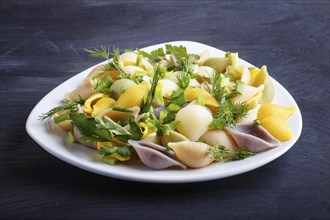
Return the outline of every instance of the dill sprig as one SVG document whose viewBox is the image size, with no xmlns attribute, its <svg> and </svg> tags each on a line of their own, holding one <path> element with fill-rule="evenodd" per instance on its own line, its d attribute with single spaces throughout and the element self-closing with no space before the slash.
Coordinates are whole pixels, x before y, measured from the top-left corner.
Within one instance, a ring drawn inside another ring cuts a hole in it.
<svg viewBox="0 0 330 220">
<path fill-rule="evenodd" d="M 218 144 L 213 146 L 212 146 L 208 149 L 207 154 L 207 155 L 217 161 L 225 162 L 230 161 L 235 161 L 242 160 L 251 156 L 255 155 L 255 153 L 242 149 L 239 148 L 234 150 L 235 151 L 231 151 L 223 145 Z"/>
<path fill-rule="evenodd" d="M 62 111 L 67 110 L 71 112 L 75 112 L 79 109 L 77 109 L 78 104 L 83 105 L 85 101 L 81 98 L 77 101 L 73 101 L 66 99 L 62 100 L 62 105 L 55 107 L 49 111 L 45 113 L 43 113 L 40 117 L 39 115 L 39 120 L 43 121 L 44 120 L 48 118 L 50 118 L 56 113 Z"/>
<path fill-rule="evenodd" d="M 211 128 L 221 129 L 227 126 L 231 127 L 235 127 L 238 120 L 244 118 L 247 114 L 249 110 L 247 104 L 243 103 L 232 103 L 229 101 L 225 101 L 219 106 L 219 110 L 213 114 L 213 120 L 210 125 Z"/>
<path fill-rule="evenodd" d="M 224 77 L 222 77 L 220 73 L 214 72 L 211 75 L 210 80 L 211 78 L 211 84 L 209 85 L 206 80 L 205 80 L 203 84 L 206 89 L 215 99 L 219 104 L 222 104 L 225 100 L 226 93 L 226 89 L 223 85 L 222 87 L 222 79 L 223 81 Z"/>
<path fill-rule="evenodd" d="M 94 57 L 103 59 L 108 60 L 110 55 L 111 55 L 111 51 L 109 47 L 101 45 L 101 49 L 99 49 L 95 48 L 94 50 L 84 49 L 87 53 L 88 52 L 91 57 Z"/>
</svg>

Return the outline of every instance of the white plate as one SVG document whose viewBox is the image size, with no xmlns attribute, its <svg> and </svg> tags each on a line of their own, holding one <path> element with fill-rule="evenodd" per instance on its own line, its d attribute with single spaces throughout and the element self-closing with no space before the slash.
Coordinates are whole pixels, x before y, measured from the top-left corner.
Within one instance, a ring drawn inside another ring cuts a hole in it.
<svg viewBox="0 0 330 220">
<path fill-rule="evenodd" d="M 275 96 L 273 102 L 283 106 L 295 106 L 297 109 L 293 116 L 288 119 L 288 122 L 293 131 L 293 138 L 286 142 L 283 142 L 279 147 L 253 156 L 244 160 L 225 163 L 214 163 L 204 168 L 184 170 L 178 169 L 154 170 L 147 168 L 139 160 L 134 160 L 128 163 L 119 164 L 112 166 L 102 163 L 98 154 L 95 150 L 87 148 L 79 144 L 68 143 L 66 134 L 53 126 L 46 120 L 42 122 L 38 121 L 38 116 L 56 106 L 60 105 L 60 102 L 63 98 L 63 94 L 76 88 L 93 67 L 91 67 L 66 81 L 51 91 L 37 104 L 28 117 L 26 125 L 26 129 L 29 135 L 41 146 L 47 151 L 60 159 L 78 167 L 99 174 L 115 178 L 142 182 L 175 183 L 194 182 L 212 180 L 231 176 L 253 170 L 266 164 L 279 157 L 291 148 L 298 139 L 301 133 L 302 127 L 302 119 L 301 114 L 296 102 L 286 89 L 273 79 L 273 83 L 275 88 Z M 186 47 L 189 53 L 198 53 L 208 49 L 212 56 L 224 56 L 225 52 L 215 48 L 199 43 L 187 41 L 168 42 L 174 45 L 182 45 Z M 164 47 L 165 43 L 143 48 L 147 52 L 160 47 Z M 252 65 L 243 60 L 240 60 L 241 64 Z"/>
</svg>

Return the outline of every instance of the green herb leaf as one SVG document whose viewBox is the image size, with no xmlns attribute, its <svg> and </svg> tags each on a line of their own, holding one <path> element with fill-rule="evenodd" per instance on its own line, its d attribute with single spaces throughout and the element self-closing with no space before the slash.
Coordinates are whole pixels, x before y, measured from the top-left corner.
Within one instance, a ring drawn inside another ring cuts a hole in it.
<svg viewBox="0 0 330 220">
<path fill-rule="evenodd" d="M 165 45 L 166 49 L 166 54 L 171 54 L 176 55 L 174 56 L 181 58 L 179 57 L 183 57 L 187 59 L 189 58 L 189 55 L 188 55 L 186 47 L 182 46 L 183 45 L 179 46 L 175 46 L 168 44 Z"/>
<path fill-rule="evenodd" d="M 110 48 L 106 46 L 101 45 L 101 49 L 97 49 L 95 48 L 94 50 L 84 49 L 91 57 L 94 57 L 103 59 L 108 60 L 110 55 L 111 55 Z"/>
<path fill-rule="evenodd" d="M 85 101 L 81 98 L 77 101 L 71 101 L 67 99 L 63 100 L 62 102 L 63 104 L 52 109 L 46 113 L 43 113 L 40 117 L 39 115 L 39 120 L 44 120 L 48 118 L 50 118 L 56 113 L 62 111 L 67 110 L 71 112 L 76 112 L 77 110 L 77 106 L 78 104 L 83 105 Z"/>
<path fill-rule="evenodd" d="M 131 116 L 129 120 L 130 133 L 132 134 L 132 135 L 130 139 L 136 140 L 140 140 L 142 138 L 143 134 L 141 128 L 137 122 L 135 121 L 133 116 Z"/>
<path fill-rule="evenodd" d="M 95 87 L 96 92 L 100 93 L 104 93 L 109 94 L 110 92 L 110 88 L 113 82 L 112 78 L 108 75 L 106 75 L 102 80 L 98 81 L 96 88 Z"/>
</svg>

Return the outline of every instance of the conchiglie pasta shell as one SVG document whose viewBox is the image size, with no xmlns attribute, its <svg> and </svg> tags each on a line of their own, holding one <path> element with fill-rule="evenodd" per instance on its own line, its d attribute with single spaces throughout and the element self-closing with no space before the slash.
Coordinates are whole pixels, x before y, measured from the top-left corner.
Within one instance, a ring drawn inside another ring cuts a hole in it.
<svg viewBox="0 0 330 220">
<path fill-rule="evenodd" d="M 255 78 L 258 73 L 259 73 L 260 69 L 256 67 L 251 67 L 247 68 L 249 69 L 251 81 Z"/>
<path fill-rule="evenodd" d="M 126 120 L 130 118 L 130 116 L 134 116 L 132 117 L 136 118 L 140 110 L 140 108 L 136 106 L 135 107 L 129 108 L 127 108 L 131 110 L 134 112 L 126 112 L 116 111 L 111 108 L 110 109 L 106 109 L 101 112 L 97 115 L 99 118 L 103 118 L 105 116 L 109 117 L 111 119 L 116 122 Z"/>
<path fill-rule="evenodd" d="M 116 102 L 115 100 L 109 97 L 104 97 L 100 99 L 93 105 L 92 115 L 97 115 L 104 110 L 112 107 Z"/>
<path fill-rule="evenodd" d="M 237 125 L 236 125 L 235 129 L 229 128 L 228 127 L 224 128 L 233 138 L 237 144 L 238 148 L 242 148 L 252 152 L 256 153 L 271 149 L 279 146 L 280 142 L 276 139 L 264 128 L 262 126 L 254 125 L 250 123 L 245 123 Z"/>
<path fill-rule="evenodd" d="M 98 66 L 97 66 L 91 70 L 91 71 L 84 80 L 83 83 L 91 82 L 89 81 L 95 76 L 102 73 L 103 71 L 103 67 L 104 69 L 105 65 L 100 65 Z"/>
<path fill-rule="evenodd" d="M 212 68 L 221 73 L 224 73 L 226 69 L 227 66 L 231 65 L 231 60 L 230 58 L 222 57 L 211 57 L 206 60 L 203 65 L 206 66 L 212 67 Z"/>
<path fill-rule="evenodd" d="M 167 79 L 161 79 L 163 80 L 159 80 L 158 85 L 161 84 L 162 86 L 162 96 L 168 98 L 171 96 L 172 92 L 179 89 L 178 85 L 172 81 Z"/>
<path fill-rule="evenodd" d="M 189 87 L 185 90 L 184 95 L 185 99 L 189 102 L 191 102 L 195 100 L 198 100 L 199 96 L 204 101 L 205 105 L 210 106 L 218 107 L 219 105 L 212 95 L 205 90 L 201 88 L 195 87 Z"/>
<path fill-rule="evenodd" d="M 188 166 L 192 168 L 198 168 L 206 166 L 212 162 L 213 162 L 213 159 L 207 156 L 207 152 L 210 147 L 210 146 L 204 143 L 198 142 L 183 141 L 183 142 L 168 143 L 168 145 L 175 153 L 181 162 Z"/>
<path fill-rule="evenodd" d="M 188 138 L 187 138 L 183 135 L 178 132 L 171 130 L 169 133 L 169 135 L 163 135 L 161 138 L 161 139 L 163 146 L 167 146 L 169 142 L 175 142 L 188 141 Z"/>
<path fill-rule="evenodd" d="M 261 106 L 258 112 L 257 118 L 262 120 L 263 119 L 269 117 L 275 117 L 285 120 L 291 116 L 296 110 L 296 108 L 294 107 L 290 107 L 288 108 L 280 106 L 280 105 L 268 103 L 264 103 L 266 104 L 261 104 Z"/>
<path fill-rule="evenodd" d="M 199 66 L 198 69 L 197 75 L 203 78 L 211 78 L 214 72 L 215 72 L 214 69 L 208 66 Z"/>
<path fill-rule="evenodd" d="M 254 96 L 248 100 L 247 99 L 246 103 L 249 109 L 254 109 L 260 102 L 262 95 L 263 95 L 262 92 L 260 92 Z"/>
<path fill-rule="evenodd" d="M 74 90 L 70 92 L 65 94 L 65 97 L 70 100 L 75 101 L 80 99 L 81 98 L 85 100 L 89 97 L 96 92 L 92 85 L 91 85 L 89 81 L 87 82 L 85 82 L 79 86 L 79 87 Z"/>
<path fill-rule="evenodd" d="M 258 73 L 251 82 L 250 85 L 256 87 L 257 87 L 265 83 L 266 79 L 268 76 L 267 68 L 266 66 L 262 66 L 259 72 Z"/>
<path fill-rule="evenodd" d="M 145 100 L 146 97 L 150 88 L 150 85 L 148 84 L 137 84 L 139 85 L 135 85 L 128 88 L 120 95 L 117 101 L 116 106 L 124 107 L 125 108 L 130 108 L 136 106 L 140 106 L 143 100 Z"/>
<path fill-rule="evenodd" d="M 190 79 L 189 85 L 187 86 L 195 87 L 199 87 L 202 85 L 195 79 Z"/>
<path fill-rule="evenodd" d="M 274 97 L 275 93 L 273 84 L 271 78 L 268 76 L 265 81 L 264 86 L 263 94 L 260 102 L 263 103 L 271 103 Z"/>
<path fill-rule="evenodd" d="M 137 54 L 134 52 L 126 52 L 122 53 L 119 57 L 119 62 L 122 62 L 124 66 L 128 66 L 131 65 L 135 66 L 136 64 L 137 58 Z"/>
<path fill-rule="evenodd" d="M 233 138 L 224 130 L 217 129 L 215 130 L 210 130 L 206 132 L 201 136 L 200 140 L 204 141 L 207 144 L 211 146 L 217 145 L 217 144 L 225 146 L 228 150 L 233 151 L 235 150 L 237 145 L 236 144 Z"/>
<path fill-rule="evenodd" d="M 120 79 L 118 80 L 117 80 L 112 84 L 110 88 L 111 92 L 111 97 L 115 98 L 113 99 L 118 99 L 118 98 L 125 90 L 126 89 L 132 86 L 136 85 L 137 84 L 133 81 L 129 79 Z"/>
<path fill-rule="evenodd" d="M 203 51 L 202 53 L 198 54 L 200 57 L 199 59 L 194 62 L 199 65 L 204 65 L 204 63 L 210 56 L 209 51 L 207 50 Z"/>
<path fill-rule="evenodd" d="M 180 122 L 179 123 L 177 127 L 178 132 L 180 133 L 192 141 L 197 141 L 208 129 L 208 125 L 212 122 L 213 118 L 211 114 L 206 108 L 199 105 L 189 105 L 179 110 L 179 111 L 176 116 L 175 120 Z"/>
<path fill-rule="evenodd" d="M 84 113 L 91 114 L 91 113 L 93 109 L 93 105 L 100 99 L 104 97 L 107 97 L 107 95 L 102 93 L 96 93 L 92 95 L 87 99 L 82 107 L 82 111 L 83 109 Z"/>
<path fill-rule="evenodd" d="M 241 75 L 241 76 L 240 80 L 246 84 L 246 85 L 250 84 L 250 73 L 248 69 L 245 65 L 241 65 L 236 67 L 235 66 L 236 71 L 238 71 Z"/>
<path fill-rule="evenodd" d="M 275 117 L 267 117 L 262 120 L 262 126 L 277 139 L 280 141 L 286 141 L 292 138 L 293 135 L 290 126 L 282 119 Z"/>
<path fill-rule="evenodd" d="M 258 87 L 254 87 L 244 84 L 244 85 L 243 89 L 242 94 L 240 94 L 231 99 L 232 102 L 236 103 L 240 103 L 244 102 L 248 100 L 258 93 L 263 91 L 264 87 L 264 85 L 262 85 Z"/>
</svg>

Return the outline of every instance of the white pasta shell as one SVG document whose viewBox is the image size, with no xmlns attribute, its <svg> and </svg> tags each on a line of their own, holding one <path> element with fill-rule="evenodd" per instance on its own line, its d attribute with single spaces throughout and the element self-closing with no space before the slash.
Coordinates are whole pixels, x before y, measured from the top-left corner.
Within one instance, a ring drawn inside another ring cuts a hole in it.
<svg viewBox="0 0 330 220">
<path fill-rule="evenodd" d="M 206 108 L 199 105 L 188 105 L 180 110 L 177 114 L 175 119 L 180 122 L 178 123 L 177 129 L 180 133 L 192 141 L 197 141 L 208 129 L 208 125 L 212 122 L 213 118 L 212 115 Z"/>
<path fill-rule="evenodd" d="M 213 74 L 215 71 L 214 69 L 208 66 L 199 66 L 198 69 L 197 75 L 198 75 L 203 78 L 211 78 Z"/>
<path fill-rule="evenodd" d="M 91 85 L 89 81 L 82 83 L 78 88 L 70 92 L 65 94 L 65 97 L 70 100 L 79 100 L 80 98 L 80 97 L 85 100 L 90 97 L 90 96 L 96 92 L 92 85 Z"/>
<path fill-rule="evenodd" d="M 239 94 L 231 99 L 232 102 L 236 103 L 240 103 L 244 102 L 248 100 L 258 93 L 263 91 L 264 87 L 264 85 L 260 85 L 259 87 L 255 87 L 248 85 L 244 84 L 242 94 Z"/>
<path fill-rule="evenodd" d="M 216 144 L 222 145 L 228 149 L 228 150 L 233 151 L 235 150 L 237 145 L 236 144 L 234 140 L 225 130 L 221 129 L 217 129 L 213 130 L 210 130 L 206 132 L 201 136 L 200 140 L 204 141 L 207 144 L 211 146 L 218 145 Z"/>
<path fill-rule="evenodd" d="M 91 78 L 103 72 L 102 68 L 106 65 L 100 65 L 98 66 L 97 66 L 91 70 L 91 71 L 84 80 L 83 83 L 90 82 Z"/>
<path fill-rule="evenodd" d="M 121 79 L 117 80 L 112 84 L 110 88 L 111 92 L 111 97 L 115 98 L 113 99 L 118 99 L 121 93 L 123 93 L 125 90 L 126 89 L 132 86 L 136 85 L 137 84 L 133 81 L 129 79 Z"/>
<path fill-rule="evenodd" d="M 179 89 L 178 85 L 172 81 L 167 79 L 161 79 L 163 80 L 159 80 L 158 84 L 162 85 L 162 96 L 168 98 L 171 96 L 172 92 Z"/>
<path fill-rule="evenodd" d="M 239 65 L 241 66 L 237 66 L 236 69 L 237 71 L 241 73 L 241 79 L 239 79 L 247 85 L 250 83 L 251 79 L 250 73 L 247 66 L 243 65 Z"/>
<path fill-rule="evenodd" d="M 137 60 L 137 54 L 134 52 L 124 52 L 126 53 L 122 53 L 119 57 L 119 62 L 122 62 L 124 66 L 135 65 Z"/>
<path fill-rule="evenodd" d="M 206 60 L 210 57 L 210 54 L 208 50 L 203 51 L 202 53 L 198 54 L 200 58 L 199 59 L 194 62 L 199 65 L 203 65 Z"/>
<path fill-rule="evenodd" d="M 195 87 L 199 87 L 202 85 L 195 79 L 190 79 L 189 85 L 187 86 Z"/>
<path fill-rule="evenodd" d="M 168 143 L 168 145 L 175 153 L 181 162 L 188 166 L 192 168 L 198 168 L 206 166 L 215 160 L 207 156 L 207 152 L 210 147 L 210 146 L 204 143 L 198 142 L 183 141 L 183 142 Z"/>
</svg>

